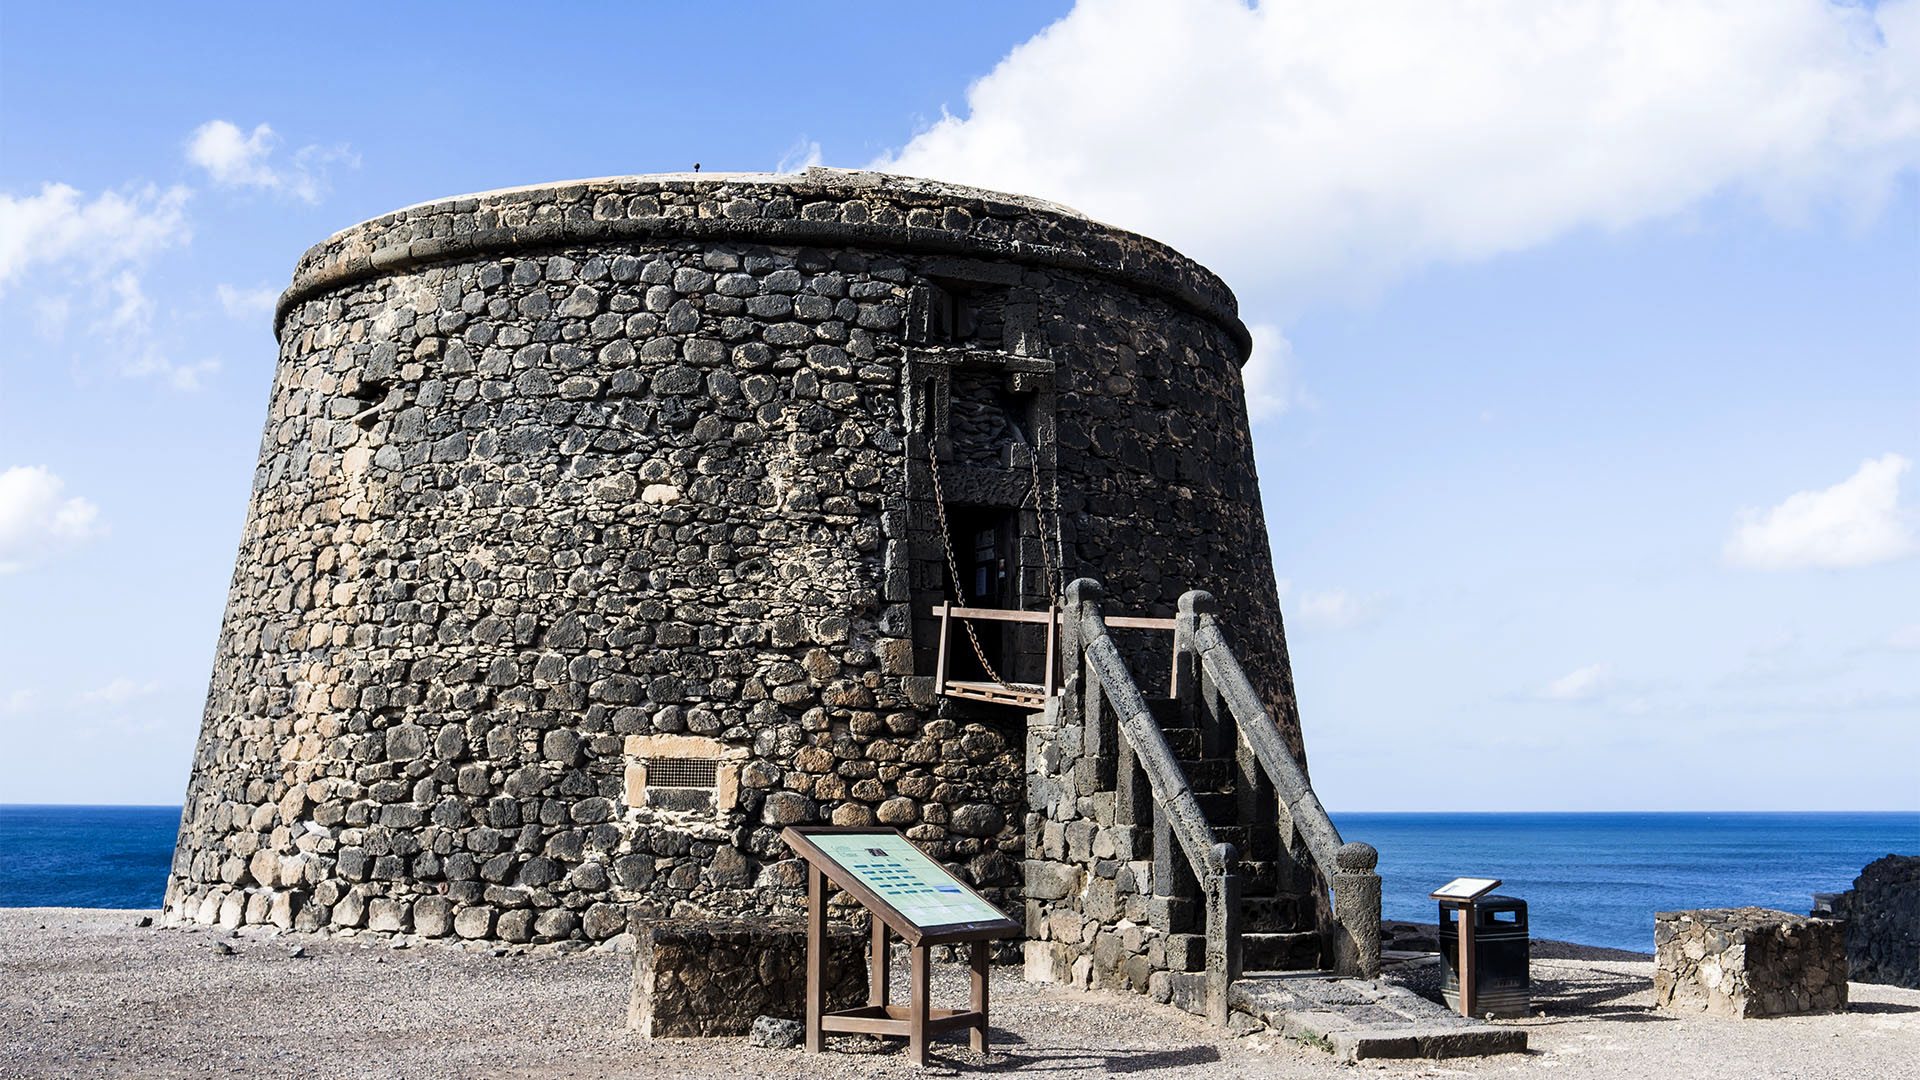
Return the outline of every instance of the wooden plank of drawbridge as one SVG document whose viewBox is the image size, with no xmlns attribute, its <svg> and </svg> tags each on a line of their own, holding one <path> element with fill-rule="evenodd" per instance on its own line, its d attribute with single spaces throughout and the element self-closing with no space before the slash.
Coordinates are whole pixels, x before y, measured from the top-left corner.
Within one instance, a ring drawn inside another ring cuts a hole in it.
<svg viewBox="0 0 1920 1080">
<path fill-rule="evenodd" d="M 997 704 L 1009 704 L 1040 708 L 1046 705 L 1047 695 L 1044 687 L 1032 684 L 1019 684 L 1003 685 L 995 682 L 950 680 L 945 684 L 944 696 Z"/>
</svg>

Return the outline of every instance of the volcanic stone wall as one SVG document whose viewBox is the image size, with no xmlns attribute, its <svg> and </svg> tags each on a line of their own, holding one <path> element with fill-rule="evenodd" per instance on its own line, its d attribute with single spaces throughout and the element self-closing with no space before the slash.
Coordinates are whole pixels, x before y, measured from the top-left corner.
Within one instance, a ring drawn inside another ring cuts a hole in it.
<svg viewBox="0 0 1920 1080">
<path fill-rule="evenodd" d="M 1037 604 L 1075 575 L 1102 579 L 1112 612 L 1167 615 L 1184 589 L 1210 588 L 1279 716 L 1295 715 L 1238 371 L 1248 342 L 1224 285 L 1169 248 L 1034 200 L 869 174 L 814 170 L 798 176 L 637 177 L 518 189 L 423 205 L 352 227 L 306 254 L 276 316 L 281 354 L 166 897 L 169 920 L 369 929 L 506 941 L 609 938 L 638 918 L 798 911 L 802 872 L 777 839 L 790 823 L 893 824 L 1017 912 L 1024 803 L 1023 717 L 933 697 L 934 619 L 946 572 L 929 456 L 948 504 L 993 508 L 1016 527 L 1020 597 Z M 1027 663 L 1035 646 L 1018 634 L 1002 656 Z"/>
<path fill-rule="evenodd" d="M 1920 989 L 1920 856 L 1887 855 L 1867 865 L 1846 893 L 1818 895 L 1815 914 L 1843 920 L 1851 981 L 1881 983 Z"/>
</svg>

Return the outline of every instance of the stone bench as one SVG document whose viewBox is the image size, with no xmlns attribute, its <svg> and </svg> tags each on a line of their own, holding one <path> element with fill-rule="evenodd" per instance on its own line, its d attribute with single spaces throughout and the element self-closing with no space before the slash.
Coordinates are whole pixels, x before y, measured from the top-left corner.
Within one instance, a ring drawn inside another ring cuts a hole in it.
<svg viewBox="0 0 1920 1080">
<path fill-rule="evenodd" d="M 1744 908 L 1658 912 L 1655 917 L 1656 969 L 1654 983 L 1655 1007 L 1662 1010 L 1751 1018 L 1846 1010 L 1848 969 L 1842 924 L 1761 908 Z"/>
<path fill-rule="evenodd" d="M 636 951 L 627 1027 L 648 1037 L 744 1036 L 759 1015 L 799 1020 L 805 1017 L 806 935 L 802 919 L 723 920 L 675 919 L 648 923 L 636 930 Z M 850 930 L 829 928 L 826 970 L 827 1009 L 843 1009 L 865 1004 L 867 995 L 866 935 Z"/>
</svg>

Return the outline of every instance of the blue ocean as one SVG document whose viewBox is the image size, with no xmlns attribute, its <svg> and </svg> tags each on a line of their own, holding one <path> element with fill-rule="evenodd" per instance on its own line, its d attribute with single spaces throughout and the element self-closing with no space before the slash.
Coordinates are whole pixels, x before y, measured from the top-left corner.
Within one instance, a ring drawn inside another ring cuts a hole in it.
<svg viewBox="0 0 1920 1080">
<path fill-rule="evenodd" d="M 1430 922 L 1436 913 L 1428 892 L 1458 875 L 1502 878 L 1500 892 L 1527 900 L 1533 936 L 1650 952 L 1655 910 L 1751 905 L 1805 913 L 1814 892 L 1843 891 L 1867 863 L 1888 853 L 1920 854 L 1920 813 L 1511 813 L 1419 814 L 1335 814 L 1336 824 L 1346 839 L 1369 842 L 1379 850 L 1385 917 Z M 0 806 L 0 906 L 159 907 L 181 810 L 177 807 Z"/>
<path fill-rule="evenodd" d="M 181 814 L 179 806 L 42 806 L 0 805 L 0 907 L 49 906 L 124 908 L 158 908 L 162 902 Z"/>
<path fill-rule="evenodd" d="M 1888 854 L 1920 854 L 1920 813 L 1534 813 L 1332 814 L 1343 839 L 1364 841 L 1379 849 L 1384 918 L 1433 922 L 1438 908 L 1427 894 L 1457 876 L 1490 877 L 1503 880 L 1496 892 L 1526 901 L 1533 937 L 1652 953 L 1653 913 L 1660 910 L 1754 905 L 1803 914 L 1811 908 L 1811 893 L 1845 891 L 1867 863 Z"/>
</svg>

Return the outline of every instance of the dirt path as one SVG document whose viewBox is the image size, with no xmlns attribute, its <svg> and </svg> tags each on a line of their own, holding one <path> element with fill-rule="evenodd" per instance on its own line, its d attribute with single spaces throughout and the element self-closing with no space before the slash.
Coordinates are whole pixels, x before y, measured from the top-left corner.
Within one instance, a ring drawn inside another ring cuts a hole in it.
<svg viewBox="0 0 1920 1080">
<path fill-rule="evenodd" d="M 1900 1078 L 1920 1075 L 1920 992 L 1853 984 L 1855 1010 L 1843 1015 L 1746 1022 L 1668 1017 L 1650 1010 L 1650 963 L 1535 959 L 1537 1018 L 1524 1021 L 1533 1049 L 1527 1054 L 1481 1059 L 1336 1065 L 1329 1056 L 1265 1033 L 1238 1038 L 1143 998 L 1026 984 L 1013 969 L 995 972 L 994 1049 L 983 1062 L 954 1040 L 936 1044 L 932 1069 L 908 1068 L 897 1043 L 846 1037 L 826 1056 L 756 1049 L 743 1039 L 646 1041 L 624 1030 L 629 961 L 609 953 L 492 955 L 429 944 L 396 951 L 382 942 L 135 928 L 140 912 L 65 909 L 0 909 L 0 1077 L 324 1077 L 330 1080 L 443 1080 L 719 1076 L 734 1078 L 940 1075 L 960 1070 L 1084 1078 L 1126 1073 L 1171 1077 L 1317 1077 L 1366 1073 L 1390 1076 L 1717 1077 Z M 966 991 L 958 966 L 942 966 L 935 994 L 960 999 Z"/>
</svg>

